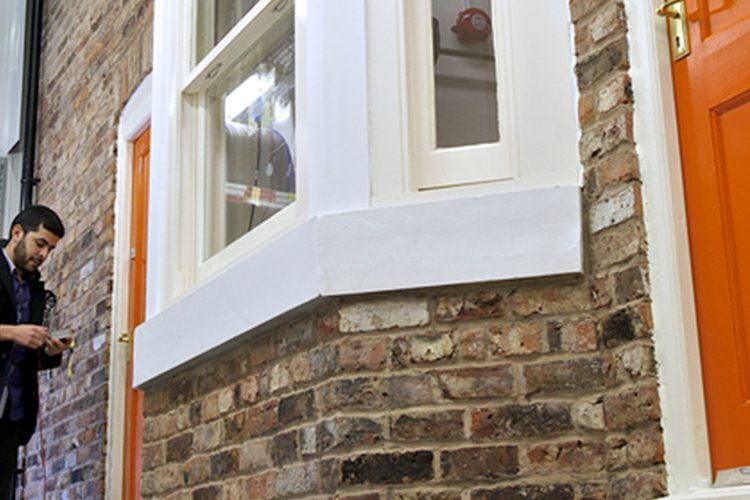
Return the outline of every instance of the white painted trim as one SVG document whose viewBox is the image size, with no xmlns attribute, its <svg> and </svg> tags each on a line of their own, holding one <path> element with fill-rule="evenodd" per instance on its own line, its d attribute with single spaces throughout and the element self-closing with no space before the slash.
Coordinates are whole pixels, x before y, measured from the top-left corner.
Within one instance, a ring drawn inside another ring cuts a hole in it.
<svg viewBox="0 0 750 500">
<path fill-rule="evenodd" d="M 105 482 L 105 497 L 116 500 L 122 497 L 124 458 L 124 434 L 125 414 L 127 346 L 117 341 L 119 334 L 127 330 L 128 320 L 130 219 L 133 149 L 132 142 L 148 128 L 151 115 L 151 75 L 149 74 L 140 84 L 123 109 L 120 119 L 117 136 L 117 165 L 116 182 L 114 264 L 112 308 L 112 330 L 110 334 L 110 361 L 107 439 Z"/>
<path fill-rule="evenodd" d="M 629 40 L 635 100 L 635 135 L 643 180 L 644 213 L 648 237 L 656 355 L 659 367 L 660 391 L 669 492 L 675 498 L 724 498 L 724 489 L 706 490 L 702 494 L 694 493 L 711 486 L 711 473 L 691 272 L 675 110 L 665 21 L 653 14 L 661 1 L 625 0 L 629 21 Z M 749 489 L 740 489 L 740 498 L 748 498 Z"/>
<path fill-rule="evenodd" d="M 135 336 L 134 384 L 141 386 L 220 346 L 256 329 L 271 320 L 320 297 L 560 274 L 583 272 L 580 188 L 576 184 L 511 193 L 497 193 L 480 197 L 369 209 L 313 217 L 222 273 L 196 287 L 139 327 Z"/>
</svg>

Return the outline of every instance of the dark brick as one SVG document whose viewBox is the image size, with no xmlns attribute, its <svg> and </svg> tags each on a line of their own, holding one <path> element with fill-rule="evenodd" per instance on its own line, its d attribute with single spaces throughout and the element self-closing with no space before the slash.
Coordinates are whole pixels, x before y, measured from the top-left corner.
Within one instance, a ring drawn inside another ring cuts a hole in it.
<svg viewBox="0 0 750 500">
<path fill-rule="evenodd" d="M 635 329 L 632 318 L 627 310 L 621 310 L 608 317 L 604 322 L 603 327 L 603 337 L 605 346 L 610 347 L 635 339 Z"/>
<path fill-rule="evenodd" d="M 321 490 L 323 493 L 330 494 L 335 493 L 338 489 L 341 483 L 341 463 L 339 459 L 332 459 L 328 460 L 324 460 L 320 462 L 320 474 Z"/>
<path fill-rule="evenodd" d="M 192 496 L 193 500 L 217 500 L 221 498 L 221 489 L 217 486 L 208 486 L 206 487 L 199 488 L 193 491 Z"/>
<path fill-rule="evenodd" d="M 296 394 L 282 399 L 279 403 L 278 410 L 278 417 L 279 423 L 283 425 L 307 419 L 313 416 L 314 412 L 314 394 L 312 389 L 302 393 Z"/>
<path fill-rule="evenodd" d="M 569 484 L 564 484 L 560 485 L 517 485 L 493 489 L 483 489 L 472 492 L 471 500 L 528 500 L 532 499 L 537 500 L 573 500 L 575 497 L 575 491 L 573 486 Z"/>
<path fill-rule="evenodd" d="M 229 450 L 223 451 L 211 457 L 211 479 L 219 479 L 237 472 L 239 461 L 238 456 L 239 454 L 237 449 L 233 449 Z"/>
<path fill-rule="evenodd" d="M 312 350 L 309 355 L 310 373 L 313 380 L 318 379 L 322 377 L 331 375 L 337 372 L 339 368 L 338 361 L 338 354 L 337 349 L 333 346 L 327 345 L 320 348 Z"/>
<path fill-rule="evenodd" d="M 320 423 L 316 428 L 317 440 L 317 451 L 320 452 L 350 448 L 361 445 L 371 445 L 380 442 L 383 438 L 381 425 L 375 421 L 365 418 L 342 418 L 344 417 Z"/>
<path fill-rule="evenodd" d="M 547 336 L 549 348 L 550 352 L 557 352 L 561 351 L 562 347 L 562 325 L 556 321 L 552 321 L 547 324 Z"/>
<path fill-rule="evenodd" d="M 391 453 L 364 455 L 342 461 L 342 482 L 346 485 L 371 484 L 407 484 L 417 481 L 423 481 L 432 479 L 434 475 L 432 468 L 433 455 L 432 451 L 415 451 L 417 452 Z"/>
<path fill-rule="evenodd" d="M 495 479 L 512 477 L 517 475 L 519 471 L 519 455 L 517 446 L 500 446 L 496 447 L 473 448 L 441 452 L 441 465 L 444 480 L 467 481 L 475 481 L 481 479 Z"/>
<path fill-rule="evenodd" d="M 647 293 L 645 280 L 642 269 L 636 266 L 615 274 L 615 297 L 618 303 L 626 303 L 642 297 Z"/>
<path fill-rule="evenodd" d="M 606 370 L 602 358 L 594 357 L 550 362 L 541 364 L 525 366 L 523 371 L 526 382 L 527 396 L 542 394 L 548 394 L 557 392 L 599 389 L 606 387 Z"/>
<path fill-rule="evenodd" d="M 294 462 L 297 458 L 297 451 L 298 447 L 296 431 L 286 433 L 273 437 L 271 448 L 271 453 L 274 463 L 278 466 L 280 466 Z"/>
<path fill-rule="evenodd" d="M 547 436 L 573 428 L 569 405 L 564 404 L 540 404 L 523 405 L 515 404 L 491 408 L 482 408 L 473 410 L 471 416 L 471 433 L 474 438 L 485 439 L 537 436 Z"/>
<path fill-rule="evenodd" d="M 399 416 L 391 425 L 391 438 L 397 441 L 411 442 L 427 440 L 448 441 L 463 440 L 463 411 L 455 410 L 456 411 L 426 412 Z"/>
<path fill-rule="evenodd" d="M 592 83 L 606 75 L 611 74 L 614 70 L 621 69 L 626 69 L 629 67 L 627 55 L 628 51 L 627 42 L 625 38 L 620 38 L 577 64 L 575 69 L 578 81 L 578 85 L 581 90 L 588 88 Z"/>
<path fill-rule="evenodd" d="M 349 409 L 368 410 L 383 408 L 385 399 L 388 395 L 388 390 L 384 382 L 378 379 L 363 377 L 364 378 L 347 379 L 330 381 L 318 389 L 318 402 L 320 409 L 324 414 L 332 411 Z"/>
<path fill-rule="evenodd" d="M 452 399 L 466 399 L 511 396 L 514 392 L 514 378 L 510 366 L 505 365 L 486 368 L 470 368 L 438 372 L 438 378 L 444 397 Z"/>
<path fill-rule="evenodd" d="M 224 424 L 224 435 L 226 443 L 236 443 L 246 439 L 249 435 L 249 423 L 246 412 L 241 412 L 226 417 L 223 422 Z"/>
<path fill-rule="evenodd" d="M 170 462 L 186 460 L 190 455 L 192 451 L 193 437 L 192 433 L 186 433 L 171 439 L 167 443 L 167 461 Z"/>
</svg>

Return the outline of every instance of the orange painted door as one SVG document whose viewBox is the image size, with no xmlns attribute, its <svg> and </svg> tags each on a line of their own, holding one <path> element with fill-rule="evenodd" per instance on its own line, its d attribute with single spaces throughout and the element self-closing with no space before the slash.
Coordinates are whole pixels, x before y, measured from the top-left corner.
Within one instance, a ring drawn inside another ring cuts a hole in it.
<svg viewBox="0 0 750 500">
<path fill-rule="evenodd" d="M 714 471 L 750 465 L 750 0 L 687 0 L 691 52 L 689 56 L 673 64 L 673 72 L 679 127 L 691 253 L 712 464 Z"/>
<path fill-rule="evenodd" d="M 148 179 L 150 147 L 150 128 L 136 139 L 133 145 L 134 152 L 133 159 L 132 182 L 130 244 L 128 328 L 131 333 L 131 347 L 134 329 L 145 320 L 147 225 Z M 127 500 L 140 498 L 140 489 L 143 393 L 132 388 L 132 347 L 129 351 L 127 367 L 125 443 L 123 498 Z"/>
</svg>

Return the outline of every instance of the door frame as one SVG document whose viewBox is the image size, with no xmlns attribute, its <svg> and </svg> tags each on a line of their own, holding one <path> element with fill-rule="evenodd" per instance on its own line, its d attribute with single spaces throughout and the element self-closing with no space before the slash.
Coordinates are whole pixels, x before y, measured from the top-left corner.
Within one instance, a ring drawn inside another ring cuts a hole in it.
<svg viewBox="0 0 750 500">
<path fill-rule="evenodd" d="M 151 73 L 139 85 L 126 104 L 121 114 L 117 135 L 117 157 L 115 217 L 114 266 L 112 301 L 112 328 L 110 332 L 110 365 L 107 438 L 107 450 L 105 488 L 105 498 L 117 500 L 122 499 L 125 442 L 123 432 L 126 420 L 125 395 L 126 368 L 128 353 L 128 345 L 117 341 L 118 336 L 128 330 L 129 280 L 129 260 L 131 214 L 133 147 L 133 141 L 149 127 L 151 119 Z"/>
<path fill-rule="evenodd" d="M 666 22 L 654 13 L 662 1 L 625 0 L 632 78 L 635 98 L 634 131 L 643 183 L 644 216 L 648 238 L 654 337 L 661 404 L 669 498 L 747 498 L 750 494 L 750 487 L 713 488 L 698 336 L 685 208 L 678 134 Z"/>
</svg>

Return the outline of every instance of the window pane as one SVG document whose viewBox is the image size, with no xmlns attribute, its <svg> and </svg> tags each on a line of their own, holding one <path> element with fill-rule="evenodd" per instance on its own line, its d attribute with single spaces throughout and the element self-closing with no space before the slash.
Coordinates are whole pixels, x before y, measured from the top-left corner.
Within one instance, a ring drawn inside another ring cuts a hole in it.
<svg viewBox="0 0 750 500">
<path fill-rule="evenodd" d="M 499 137 L 496 68 L 493 42 L 491 0 L 432 0 L 433 50 L 435 89 L 435 114 L 437 147 L 450 147 L 497 142 Z"/>
<path fill-rule="evenodd" d="M 256 4 L 261 0 L 197 0 L 197 33 L 196 61 L 200 61 L 232 28 Z"/>
<path fill-rule="evenodd" d="M 294 49 L 293 16 L 289 15 L 272 29 L 236 63 L 234 67 L 207 90 L 208 127 L 209 135 L 207 166 L 208 207 L 209 211 L 206 225 L 209 230 L 208 254 L 212 255 L 257 226 L 293 202 L 295 198 L 294 124 Z"/>
</svg>

